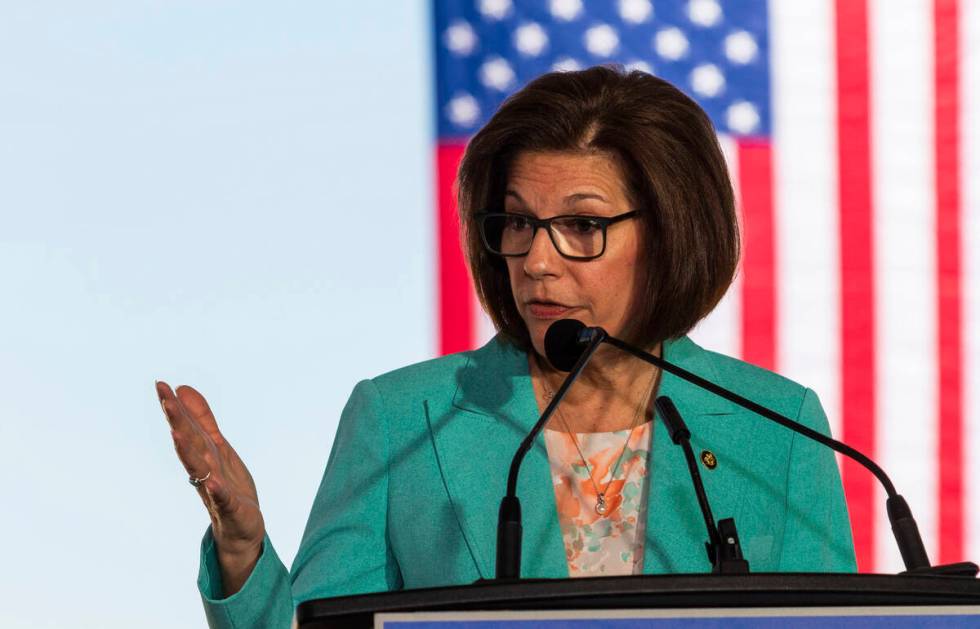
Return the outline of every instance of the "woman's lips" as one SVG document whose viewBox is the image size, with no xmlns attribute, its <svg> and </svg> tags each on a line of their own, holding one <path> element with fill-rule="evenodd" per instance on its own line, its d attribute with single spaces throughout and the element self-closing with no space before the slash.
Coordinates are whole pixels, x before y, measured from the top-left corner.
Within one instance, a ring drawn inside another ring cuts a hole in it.
<svg viewBox="0 0 980 629">
<path fill-rule="evenodd" d="M 547 302 L 527 302 L 527 309 L 531 316 L 541 319 L 557 319 L 561 318 L 574 308 L 560 304 Z"/>
</svg>

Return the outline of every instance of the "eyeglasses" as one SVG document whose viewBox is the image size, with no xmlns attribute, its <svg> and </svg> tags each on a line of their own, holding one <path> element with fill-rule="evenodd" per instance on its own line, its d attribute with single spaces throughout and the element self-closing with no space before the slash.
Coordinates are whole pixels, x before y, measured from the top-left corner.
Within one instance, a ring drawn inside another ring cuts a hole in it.
<svg viewBox="0 0 980 629">
<path fill-rule="evenodd" d="M 610 225 L 637 216 L 636 210 L 611 217 L 580 215 L 565 215 L 542 219 L 522 214 L 510 213 L 482 213 L 477 215 L 479 230 L 484 244 L 489 251 L 502 256 L 511 257 L 524 256 L 529 252 L 538 229 L 544 227 L 556 249 L 563 257 L 574 260 L 590 260 L 600 257 L 605 251 L 607 230 Z"/>
</svg>

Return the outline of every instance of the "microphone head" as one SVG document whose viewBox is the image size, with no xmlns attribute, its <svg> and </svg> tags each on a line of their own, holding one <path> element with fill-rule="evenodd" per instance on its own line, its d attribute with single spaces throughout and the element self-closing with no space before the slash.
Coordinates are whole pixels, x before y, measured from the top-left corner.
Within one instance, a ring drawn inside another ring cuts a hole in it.
<svg viewBox="0 0 980 629">
<path fill-rule="evenodd" d="M 586 330 L 586 325 L 580 321 L 573 319 L 561 319 L 552 324 L 547 330 L 544 343 L 546 356 L 550 364 L 558 370 L 566 372 L 570 372 L 587 346 L 581 342 L 582 331 Z"/>
</svg>

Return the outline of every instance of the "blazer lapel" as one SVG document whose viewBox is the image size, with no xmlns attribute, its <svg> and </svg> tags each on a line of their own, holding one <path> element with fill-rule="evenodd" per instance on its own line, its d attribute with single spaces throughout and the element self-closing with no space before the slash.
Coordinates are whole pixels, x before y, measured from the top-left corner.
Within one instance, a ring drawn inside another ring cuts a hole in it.
<svg viewBox="0 0 980 629">
<path fill-rule="evenodd" d="M 458 385 L 450 407 L 435 415 L 430 407 L 429 426 L 444 482 L 456 516 L 480 575 L 485 578 L 494 577 L 497 518 L 500 500 L 505 494 L 507 477 L 514 452 L 538 419 L 538 410 L 531 384 L 526 354 L 495 339 L 472 354 L 457 375 Z M 526 577 L 552 578 L 568 576 L 564 547 L 558 522 L 552 481 L 543 435 L 539 435 L 520 468 L 518 494 L 523 506 L 523 538 L 522 575 Z"/>
<path fill-rule="evenodd" d="M 488 579 L 494 576 L 497 515 L 514 451 L 535 423 L 539 415 L 531 384 L 526 354 L 495 339 L 481 349 L 471 353 L 465 366 L 457 374 L 457 388 L 450 404 L 433 400 L 427 416 L 439 466 L 454 512 L 480 576 Z M 672 444 L 661 421 L 655 421 L 649 465 L 651 471 L 644 556 L 644 573 L 704 572 L 711 569 L 704 547 L 707 536 L 681 448 Z M 744 484 L 740 482 L 739 462 L 752 454 L 738 451 L 739 445 L 752 442 L 740 433 L 751 429 L 752 421 L 732 421 L 741 409 L 731 403 L 665 372 L 657 393 L 671 397 L 691 431 L 695 455 L 709 449 L 720 459 L 717 469 L 701 471 L 715 520 L 735 516 Z M 564 544 L 558 523 L 553 484 L 543 436 L 539 435 L 521 467 L 517 491 L 523 506 L 523 537 L 522 576 L 541 578 L 568 578 Z M 679 366 L 714 382 L 719 380 L 709 354 L 685 337 L 664 343 L 664 358 Z"/>
<path fill-rule="evenodd" d="M 658 416 L 654 423 L 654 432 L 649 465 L 650 477 L 643 573 L 705 572 L 711 569 L 704 546 L 707 536 L 682 448 L 673 443 Z M 745 423 L 730 421 L 739 408 L 727 401 L 664 371 L 658 393 L 672 399 L 692 434 L 691 444 L 697 458 L 706 449 L 723 459 L 715 470 L 700 469 L 715 520 L 734 516 L 742 486 L 728 463 L 734 431 L 745 427 Z M 718 377 L 707 353 L 686 337 L 664 343 L 663 357 L 671 363 L 717 383 Z"/>
</svg>

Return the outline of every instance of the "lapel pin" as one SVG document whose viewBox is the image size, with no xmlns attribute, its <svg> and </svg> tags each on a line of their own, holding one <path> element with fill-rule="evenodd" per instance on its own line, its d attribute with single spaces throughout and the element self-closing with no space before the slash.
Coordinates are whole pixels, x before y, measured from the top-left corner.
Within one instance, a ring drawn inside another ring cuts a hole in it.
<svg viewBox="0 0 980 629">
<path fill-rule="evenodd" d="M 712 470 L 717 467 L 717 459 L 715 455 L 709 450 L 703 450 L 700 455 L 700 458 L 702 462 L 708 469 Z"/>
</svg>

